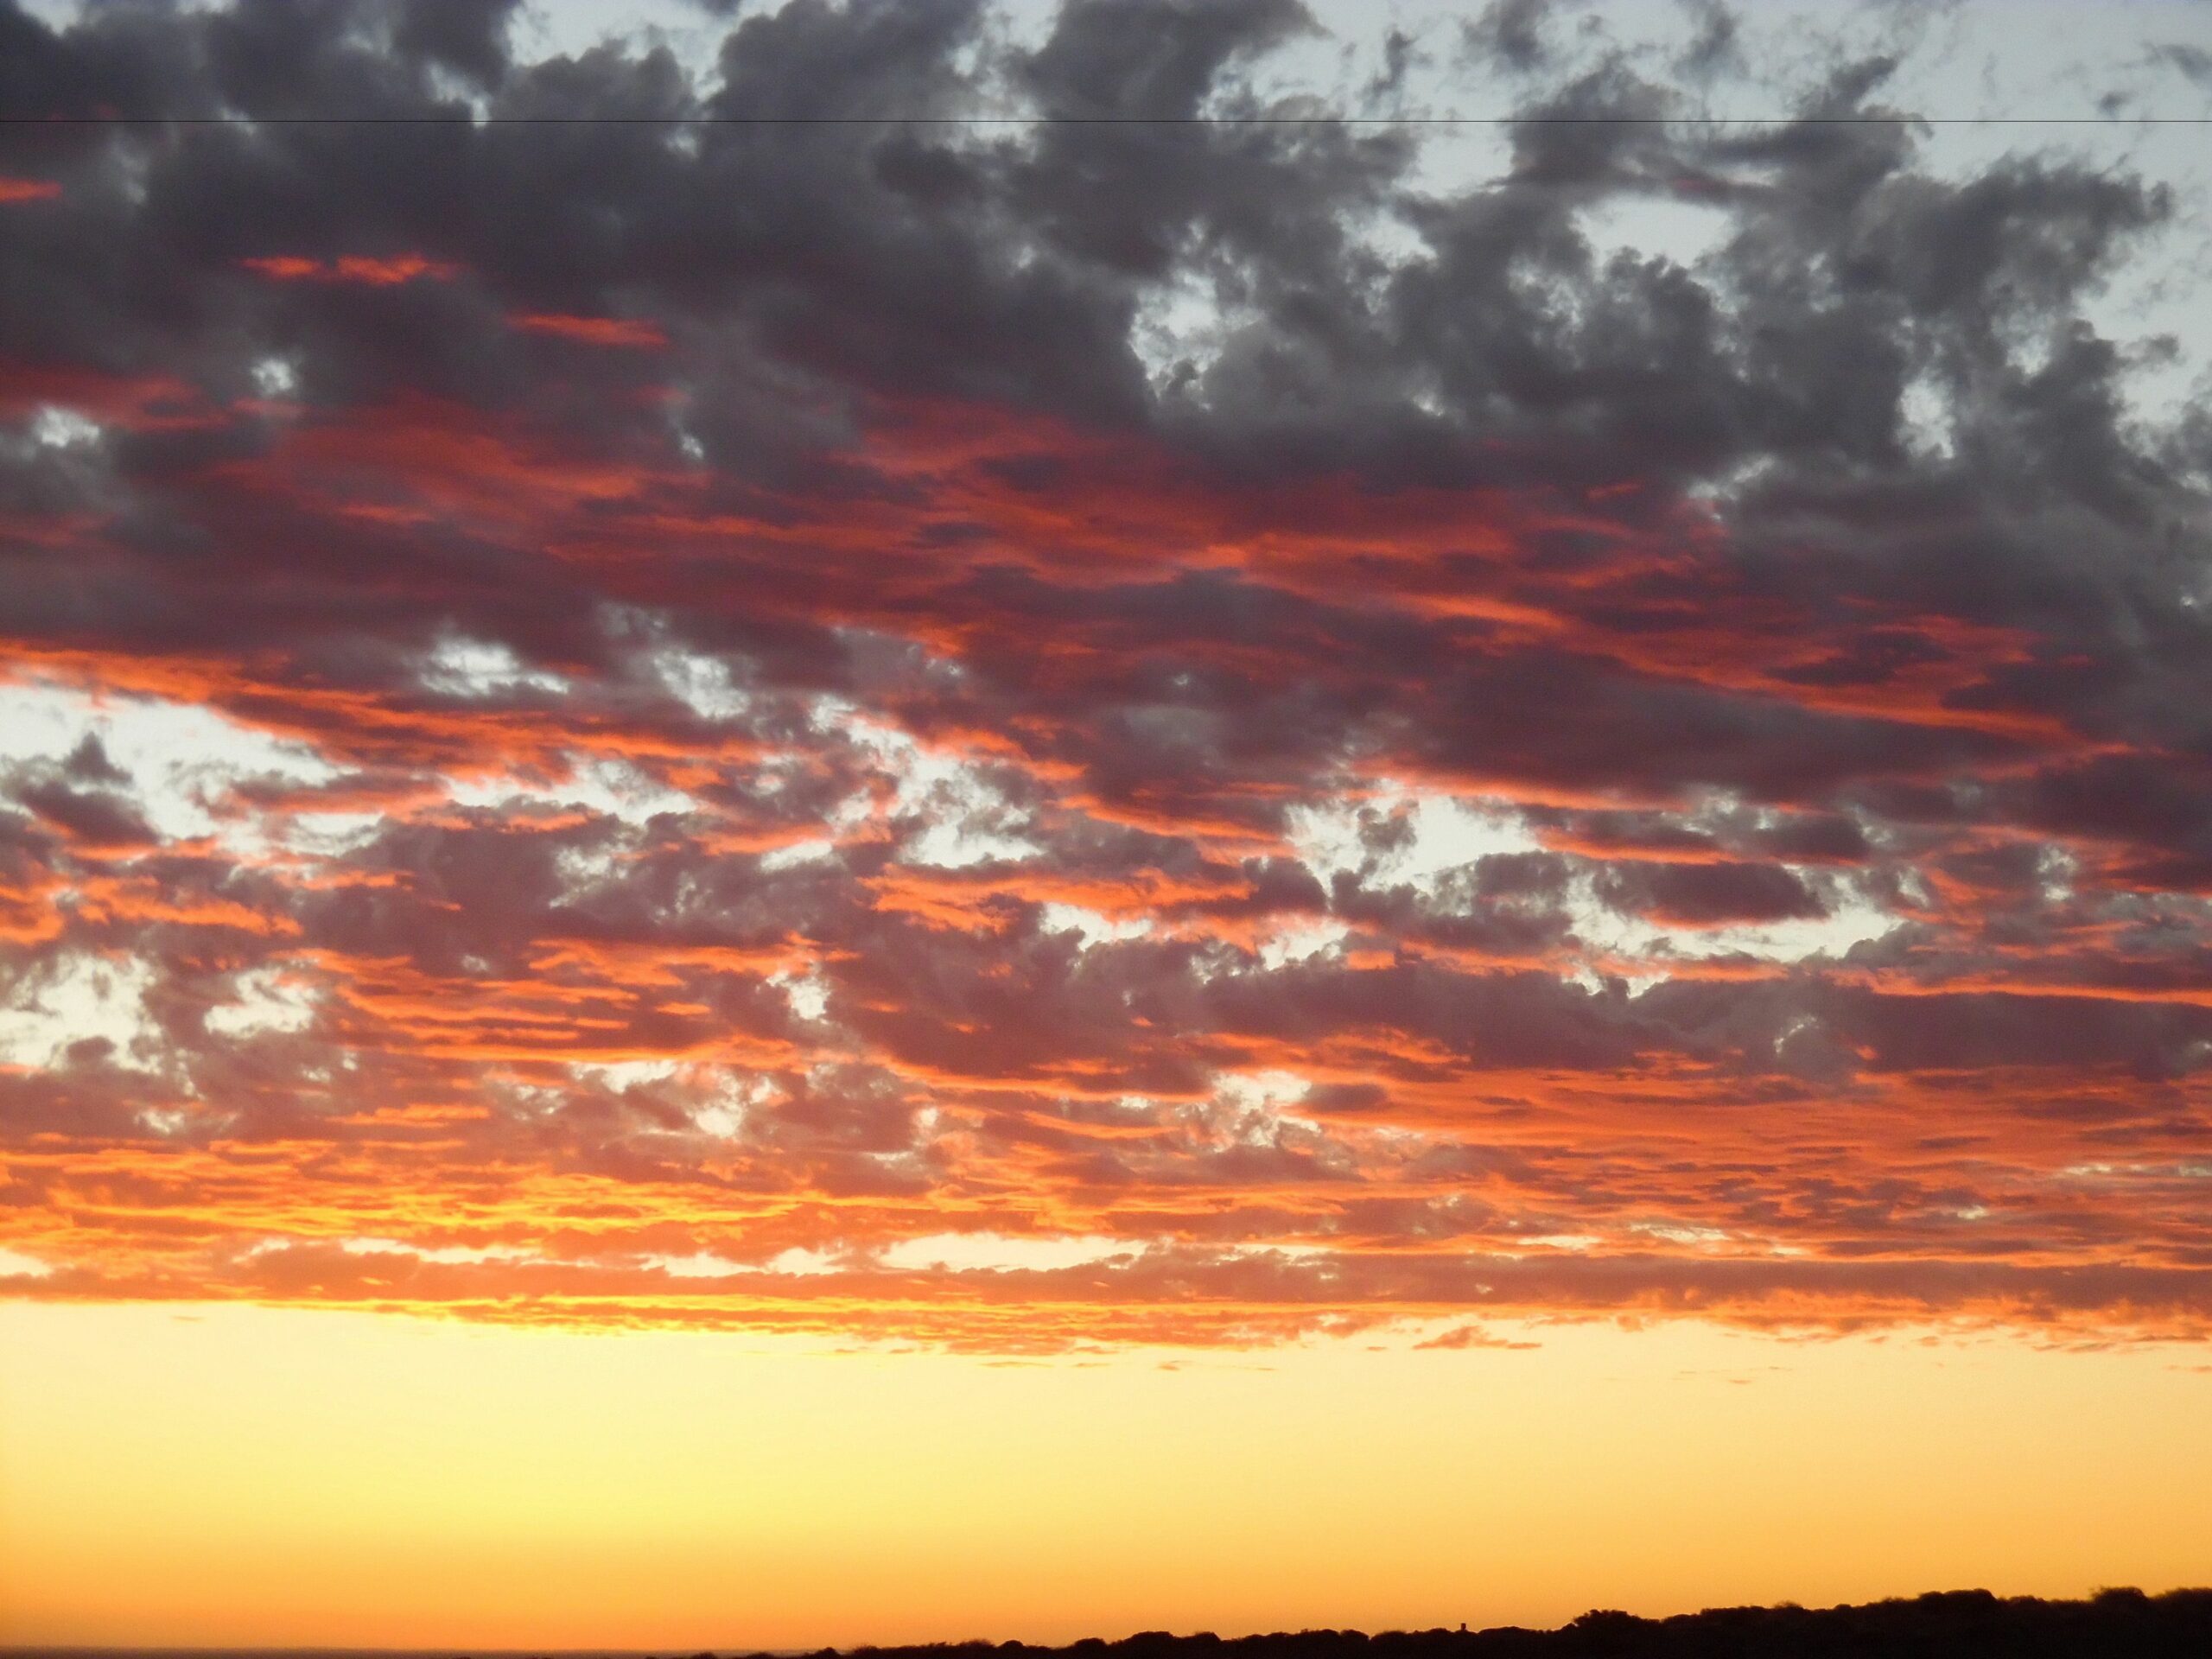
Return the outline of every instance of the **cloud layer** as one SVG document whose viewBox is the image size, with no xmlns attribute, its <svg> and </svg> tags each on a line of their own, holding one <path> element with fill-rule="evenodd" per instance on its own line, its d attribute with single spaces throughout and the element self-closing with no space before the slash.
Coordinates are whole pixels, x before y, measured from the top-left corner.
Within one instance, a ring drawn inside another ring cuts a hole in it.
<svg viewBox="0 0 2212 1659">
<path fill-rule="evenodd" d="M 1389 35 L 1359 108 L 1389 114 L 1418 57 L 1516 100 L 1497 168 L 1440 183 L 1417 130 L 1270 93 L 1267 65 L 1336 39 L 1294 0 L 1074 0 L 1029 32 L 969 0 L 800 0 L 731 22 L 711 64 L 645 38 L 529 58 L 503 3 L 104 6 L 58 29 L 0 0 L 0 107 L 53 120 L 0 130 L 0 1274 L 17 1294 L 424 1306 L 489 1319 L 757 1325 L 1019 1350 L 1135 1340 L 1254 1342 L 1399 1319 L 1693 1313 L 1806 1329 L 1949 1318 L 2094 1333 L 2201 1333 L 2212 1320 L 2212 664 L 2202 410 L 2145 414 L 2130 380 L 2163 347 L 2100 331 L 2093 302 L 2172 226 L 2173 191 L 2131 170 L 2024 147 L 1964 170 L 1930 164 L 1928 130 L 1885 99 L 1895 55 L 1830 54 L 1768 123 L 1699 124 L 1699 89 L 1742 70 L 1736 21 L 1708 5 L 1683 56 L 1656 61 L 1543 6 L 1502 5 L 1459 35 Z M 1624 213 L 1694 223 L 1694 248 L 1608 238 Z"/>
</svg>

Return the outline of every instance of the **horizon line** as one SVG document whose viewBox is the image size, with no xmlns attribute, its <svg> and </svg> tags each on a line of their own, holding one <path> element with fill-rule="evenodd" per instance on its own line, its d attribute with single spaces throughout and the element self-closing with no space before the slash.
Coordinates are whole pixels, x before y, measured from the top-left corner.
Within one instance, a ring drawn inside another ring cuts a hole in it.
<svg viewBox="0 0 2212 1659">
<path fill-rule="evenodd" d="M 1393 1627 L 1370 1631 L 1350 1625 L 1281 1628 L 1224 1637 L 1206 1629 L 1179 1632 L 1151 1627 L 1107 1638 L 1093 1635 L 1052 1643 L 982 1636 L 790 1647 L 676 1643 L 639 1647 L 531 1645 L 505 1647 L 460 1643 L 412 1646 L 199 1644 L 70 1644 L 0 1643 L 0 1659 L 52 1659 L 55 1656 L 284 1656 L 286 1659 L 417 1659 L 428 1656 L 452 1656 L 452 1659 L 803 1659 L 820 1654 L 894 1653 L 949 1648 L 1021 1648 L 1049 1652 L 1122 1645 L 1153 1637 L 1185 1644 L 1211 1638 L 1225 1645 L 1324 1635 L 1374 1639 L 1395 1636 L 1556 1634 L 1571 1629 L 1587 1618 L 1621 1611 L 1593 1605 L 1556 1625 L 1432 1625 Z M 1981 1586 L 1923 1591 L 1808 1606 L 1792 1600 L 1715 1604 L 1681 1612 L 1620 1616 L 1652 1625 L 1738 1611 L 1823 1615 L 1883 1606 L 1967 1598 L 1996 1602 L 2087 1606 L 2112 1599 L 2149 1601 L 2212 1594 L 2212 1582 L 2147 1591 L 2138 1586 L 2101 1586 L 2074 1595 L 2005 1594 Z"/>
</svg>

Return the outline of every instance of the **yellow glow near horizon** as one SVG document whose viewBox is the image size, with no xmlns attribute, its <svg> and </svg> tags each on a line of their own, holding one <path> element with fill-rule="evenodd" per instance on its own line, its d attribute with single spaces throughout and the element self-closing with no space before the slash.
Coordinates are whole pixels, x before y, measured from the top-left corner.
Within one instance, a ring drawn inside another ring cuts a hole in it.
<svg viewBox="0 0 2212 1659">
<path fill-rule="evenodd" d="M 1254 1354 L 1141 1353 L 1014 1366 L 933 1352 L 832 1352 L 795 1341 L 721 1334 L 537 1332 L 343 1312 L 0 1304 L 0 1641 L 13 1643 L 744 1648 L 987 1637 L 1050 1640 L 1134 1630 L 1559 1622 L 1596 1603 L 1649 1612 L 1789 1598 L 1810 1604 L 1973 1585 L 2044 1594 L 2212 1581 L 2212 1384 L 2201 1349 L 2044 1351 L 2008 1338 L 1786 1343 L 1697 1325 L 1554 1326 L 1516 1332 L 1541 1349 L 1434 1351 L 1350 1342 Z"/>
</svg>

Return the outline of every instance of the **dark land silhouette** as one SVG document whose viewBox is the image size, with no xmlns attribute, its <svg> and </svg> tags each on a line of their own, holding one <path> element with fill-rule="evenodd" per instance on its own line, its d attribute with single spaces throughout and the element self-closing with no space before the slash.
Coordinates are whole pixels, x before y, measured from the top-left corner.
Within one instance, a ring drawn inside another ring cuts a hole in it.
<svg viewBox="0 0 2212 1659">
<path fill-rule="evenodd" d="M 1440 1629 L 1367 1634 L 1357 1630 L 1313 1630 L 1233 1638 L 1147 1631 L 1113 1643 L 1092 1637 L 1058 1648 L 977 1642 L 822 1651 L 809 1659 L 997 1659 L 1017 1655 L 1054 1659 L 1822 1659 L 1826 1656 L 1882 1656 L 1884 1659 L 1949 1659 L 1953 1656 L 2089 1656 L 2103 1659 L 2212 1659 L 2212 1589 L 2185 1589 L 2158 1595 L 2114 1588 L 2079 1601 L 1999 1597 L 1985 1591 L 1958 1591 L 1816 1610 L 1790 1605 L 1708 1609 L 1696 1613 L 1649 1619 L 1616 1611 L 1591 1611 L 1560 1629 Z"/>
<path fill-rule="evenodd" d="M 1319 1629 L 1235 1637 L 1147 1630 L 1115 1642 L 1092 1637 L 1058 1646 L 986 1640 L 810 1650 L 651 1650 L 661 1659 L 1959 1659 L 1959 1656 L 2024 1659 L 2212 1659 L 2212 1588 L 2189 1588 L 2152 1596 L 2134 1589 L 2108 1589 L 2081 1600 L 2052 1600 L 1965 1590 L 1815 1610 L 1792 1605 L 1725 1607 L 1653 1619 L 1611 1610 L 1592 1610 L 1557 1630 L 1443 1628 L 1367 1634 L 1356 1630 Z M 4 1659 L 64 1655 L 68 1659 L 471 1659 L 458 1649 L 374 1650 L 334 1648 L 270 1649 L 47 1648 L 0 1645 Z M 531 1651 L 474 1649 L 476 1659 L 647 1659 L 640 1650 L 538 1649 Z"/>
</svg>

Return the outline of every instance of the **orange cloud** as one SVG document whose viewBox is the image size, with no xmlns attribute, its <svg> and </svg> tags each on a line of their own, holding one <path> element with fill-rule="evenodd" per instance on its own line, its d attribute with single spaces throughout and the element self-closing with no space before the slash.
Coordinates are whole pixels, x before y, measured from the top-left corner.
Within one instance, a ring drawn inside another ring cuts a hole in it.
<svg viewBox="0 0 2212 1659">
<path fill-rule="evenodd" d="M 460 266 L 412 252 L 385 257 L 348 255 L 328 258 L 289 255 L 240 258 L 239 266 L 272 281 L 340 283 L 372 287 L 392 287 L 419 280 L 449 281 L 461 274 Z"/>
<path fill-rule="evenodd" d="M 524 314 L 510 318 L 512 326 L 522 331 L 556 337 L 587 345 L 612 347 L 658 348 L 668 345 L 667 336 L 656 323 L 642 319 L 575 316 L 556 314 Z"/>
</svg>

